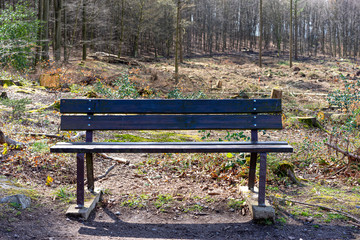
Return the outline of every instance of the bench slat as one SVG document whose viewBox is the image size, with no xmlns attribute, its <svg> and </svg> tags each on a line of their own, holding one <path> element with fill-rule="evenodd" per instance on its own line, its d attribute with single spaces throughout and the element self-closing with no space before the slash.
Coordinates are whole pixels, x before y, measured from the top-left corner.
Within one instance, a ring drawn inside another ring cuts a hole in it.
<svg viewBox="0 0 360 240">
<path fill-rule="evenodd" d="M 96 99 L 62 99 L 60 109 L 61 113 L 121 113 L 144 114 L 210 114 L 233 113 L 281 113 L 281 99 L 235 99 L 213 100 L 190 100 L 178 99 L 174 100 L 154 99 L 118 100 Z"/>
<path fill-rule="evenodd" d="M 251 115 L 103 115 L 93 116 L 71 115 L 63 115 L 61 118 L 61 129 L 64 130 L 180 130 L 231 129 L 282 129 L 282 122 L 281 115 L 259 115 L 255 116 Z"/>
<path fill-rule="evenodd" d="M 293 152 L 293 148 L 287 144 L 261 144 L 261 142 L 256 144 L 246 143 L 236 143 L 230 144 L 227 142 L 213 142 L 210 144 L 193 142 L 189 143 L 183 143 L 179 144 L 170 142 L 162 143 L 143 142 L 141 143 L 101 143 L 58 143 L 54 146 L 50 148 L 51 152 L 62 153 L 204 153 L 227 152 L 253 152 L 257 153 L 266 152 Z"/>
</svg>

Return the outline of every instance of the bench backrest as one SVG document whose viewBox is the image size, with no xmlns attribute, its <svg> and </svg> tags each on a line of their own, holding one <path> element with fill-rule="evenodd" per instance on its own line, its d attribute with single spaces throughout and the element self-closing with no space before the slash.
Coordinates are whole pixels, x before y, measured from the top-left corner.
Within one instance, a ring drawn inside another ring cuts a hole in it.
<svg viewBox="0 0 360 240">
<path fill-rule="evenodd" d="M 264 129 L 282 129 L 281 108 L 281 99 L 237 99 L 215 100 L 162 100 L 156 99 L 116 100 L 94 99 L 62 99 L 60 104 L 61 120 L 61 129 L 64 130 L 199 130 L 232 129 L 249 129 L 253 130 Z"/>
</svg>

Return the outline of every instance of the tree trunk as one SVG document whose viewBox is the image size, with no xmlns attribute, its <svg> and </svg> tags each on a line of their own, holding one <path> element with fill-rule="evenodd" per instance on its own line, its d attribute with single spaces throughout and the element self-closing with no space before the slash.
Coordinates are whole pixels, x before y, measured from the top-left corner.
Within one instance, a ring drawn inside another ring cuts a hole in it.
<svg viewBox="0 0 360 240">
<path fill-rule="evenodd" d="M 181 0 L 178 0 L 177 3 L 177 7 L 176 24 L 176 33 L 175 50 L 175 81 L 177 85 L 179 82 L 179 61 L 178 63 L 179 57 L 179 48 L 180 24 L 180 10 Z"/>
<path fill-rule="evenodd" d="M 294 26 L 295 30 L 294 41 L 294 59 L 297 60 L 298 58 L 298 34 L 299 36 L 298 27 L 298 14 L 297 10 L 298 0 L 295 0 L 294 5 Z"/>
<path fill-rule="evenodd" d="M 49 58 L 49 21 L 48 23 L 49 17 L 49 0 L 43 0 L 43 4 L 42 23 L 42 46 L 42 61 L 48 62 Z"/>
<path fill-rule="evenodd" d="M 43 38 L 42 27 L 39 27 L 38 29 L 37 38 L 38 42 L 36 48 L 36 52 L 34 66 L 36 66 L 40 60 L 41 58 L 41 54 L 43 42 Z M 43 0 L 38 0 L 38 13 L 37 18 L 40 22 L 40 24 L 43 19 Z"/>
<path fill-rule="evenodd" d="M 263 34 L 263 2 L 264 1 L 260 0 L 259 9 L 260 13 L 260 17 L 259 34 L 260 35 L 259 38 L 259 66 L 262 67 L 262 50 Z"/>
<path fill-rule="evenodd" d="M 88 0 L 83 0 L 82 17 L 82 42 L 83 40 L 82 47 L 82 60 L 85 61 L 86 61 L 87 55 L 87 23 L 86 6 L 86 1 Z"/>
<path fill-rule="evenodd" d="M 290 43 L 289 50 L 289 65 L 291 69 L 293 64 L 292 62 L 293 50 L 293 0 L 290 0 L 290 27 L 289 25 L 290 31 L 290 36 L 289 39 L 290 37 L 289 45 Z"/>
<path fill-rule="evenodd" d="M 54 5 L 55 19 L 54 44 L 55 49 L 54 50 L 55 55 L 54 57 L 56 62 L 60 61 L 61 57 L 61 18 L 62 4 L 62 0 L 54 0 Z"/>
<path fill-rule="evenodd" d="M 134 47 L 134 51 L 133 55 L 134 57 L 138 57 L 139 51 L 139 43 L 141 31 L 143 19 L 143 14 L 145 1 L 144 0 L 140 0 L 139 18 L 138 19 L 137 32 L 135 36 Z"/>
<path fill-rule="evenodd" d="M 120 28 L 120 32 L 119 47 L 118 56 L 120 59 L 121 55 L 123 42 L 124 30 L 124 22 L 125 6 L 125 0 L 121 0 L 121 15 Z"/>
<path fill-rule="evenodd" d="M 64 5 L 63 10 L 63 33 L 64 31 L 63 40 L 63 47 L 64 51 L 63 54 L 63 58 L 65 63 L 68 62 L 68 57 L 67 42 L 68 38 L 67 29 L 67 13 L 66 0 L 62 0 L 64 1 L 63 4 Z"/>
</svg>

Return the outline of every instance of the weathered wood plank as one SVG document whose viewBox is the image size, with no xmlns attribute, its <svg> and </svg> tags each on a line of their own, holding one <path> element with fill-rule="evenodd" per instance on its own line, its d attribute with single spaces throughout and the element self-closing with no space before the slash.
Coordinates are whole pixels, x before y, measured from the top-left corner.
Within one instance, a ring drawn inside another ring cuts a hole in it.
<svg viewBox="0 0 360 240">
<path fill-rule="evenodd" d="M 154 99 L 113 100 L 101 99 L 62 99 L 60 109 L 61 113 L 121 113 L 144 114 L 210 114 L 233 113 L 281 113 L 281 99 L 235 99 L 213 100 L 188 100 L 178 99 L 174 100 Z"/>
<path fill-rule="evenodd" d="M 272 152 L 293 152 L 293 148 L 287 144 L 280 145 L 262 144 L 260 142 L 257 144 L 224 144 L 224 142 L 220 142 L 209 144 L 205 144 L 203 143 L 199 144 L 195 142 L 185 144 L 163 143 L 154 143 L 144 142 L 140 144 L 124 143 L 58 143 L 54 146 L 50 148 L 51 152 L 76 153 L 93 153 L 97 152 L 108 153 L 197 153 L 201 152 L 204 153 L 227 152 L 253 152 L 257 153 Z"/>
<path fill-rule="evenodd" d="M 91 117 L 78 115 L 63 115 L 61 118 L 61 129 L 64 130 L 192 130 L 215 129 L 282 129 L 281 115 L 259 115 L 255 116 L 251 115 L 101 115 Z"/>
</svg>

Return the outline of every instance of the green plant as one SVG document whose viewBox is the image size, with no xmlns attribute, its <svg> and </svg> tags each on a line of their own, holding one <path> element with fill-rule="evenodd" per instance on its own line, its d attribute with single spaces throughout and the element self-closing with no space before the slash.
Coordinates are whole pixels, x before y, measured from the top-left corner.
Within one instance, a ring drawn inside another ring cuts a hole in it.
<svg viewBox="0 0 360 240">
<path fill-rule="evenodd" d="M 126 206 L 132 208 L 140 208 L 138 209 L 145 208 L 147 206 L 146 202 L 149 198 L 149 196 L 145 194 L 142 194 L 138 196 L 131 194 L 127 197 L 127 200 L 122 202 L 121 205 L 122 206 Z"/>
<path fill-rule="evenodd" d="M 229 199 L 228 204 L 227 202 L 228 207 L 236 210 L 238 209 L 242 209 L 244 206 L 245 200 L 231 199 Z"/>
<path fill-rule="evenodd" d="M 159 208 L 164 208 L 169 207 L 169 204 L 173 201 L 173 197 L 170 195 L 165 194 L 163 195 L 164 194 L 159 194 L 154 204 L 155 207 L 161 209 Z"/>
<path fill-rule="evenodd" d="M 196 93 L 185 94 L 179 90 L 179 89 L 175 87 L 174 89 L 167 94 L 167 98 L 170 99 L 202 99 L 206 98 L 206 93 L 205 95 L 202 91 L 194 92 Z"/>
<path fill-rule="evenodd" d="M 40 142 L 35 142 L 31 147 L 30 151 L 33 152 L 40 153 L 44 153 L 49 152 L 49 144 L 48 146 L 47 142 L 43 141 L 38 141 Z"/>
<path fill-rule="evenodd" d="M 25 114 L 26 106 L 26 105 L 31 103 L 31 100 L 27 98 L 24 98 L 20 99 L 4 99 L 0 100 L 2 104 L 13 109 L 11 113 L 13 118 L 15 119 L 19 119 Z"/>
<path fill-rule="evenodd" d="M 19 70 L 24 70 L 30 67 L 32 63 L 31 55 L 32 49 L 35 45 L 36 35 L 38 31 L 39 23 L 36 19 L 36 14 L 29 5 L 23 2 L 14 6 L 9 5 L 2 9 L 0 16 L 0 61 L 4 64 L 8 64 Z"/>
<path fill-rule="evenodd" d="M 191 212 L 201 212 L 204 208 L 202 205 L 198 204 L 191 204 L 193 205 L 188 206 L 190 207 L 184 208 L 184 212 L 186 213 Z"/>
<path fill-rule="evenodd" d="M 68 203 L 69 202 L 73 202 L 71 201 L 75 200 L 75 195 L 73 191 L 73 190 L 68 187 L 60 187 L 52 194 L 56 197 L 55 198 Z"/>
<path fill-rule="evenodd" d="M 115 87 L 115 89 L 109 88 L 111 87 L 106 86 L 100 81 L 98 81 L 95 85 L 95 91 L 108 98 L 113 99 L 117 99 L 132 98 L 134 99 L 139 97 L 139 94 L 137 89 L 135 83 L 131 82 L 129 78 L 128 74 L 123 74 L 115 80 L 113 84 Z"/>
</svg>

